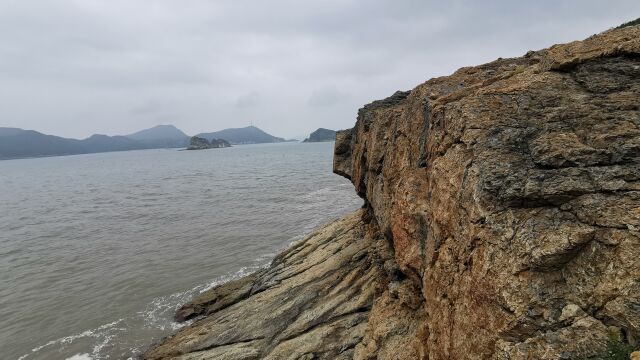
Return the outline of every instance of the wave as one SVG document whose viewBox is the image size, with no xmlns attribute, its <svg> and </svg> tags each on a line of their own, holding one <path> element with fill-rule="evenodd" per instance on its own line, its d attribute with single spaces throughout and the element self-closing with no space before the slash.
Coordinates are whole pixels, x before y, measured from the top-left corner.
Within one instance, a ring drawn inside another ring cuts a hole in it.
<svg viewBox="0 0 640 360">
<path fill-rule="evenodd" d="M 67 347 L 78 341 L 91 341 L 92 347 L 90 353 L 78 353 L 66 358 L 66 360 L 99 360 L 109 358 L 108 350 L 112 349 L 114 341 L 130 335 L 131 331 L 141 328 L 162 332 L 165 336 L 168 332 L 174 332 L 194 321 L 178 323 L 173 320 L 174 313 L 183 305 L 202 293 L 228 282 L 244 277 L 267 267 L 278 252 L 270 252 L 259 256 L 254 261 L 255 265 L 243 267 L 236 271 L 217 277 L 210 281 L 196 286 L 188 290 L 154 298 L 142 309 L 129 318 L 122 318 L 79 333 L 53 340 L 34 348 L 30 352 L 19 357 L 18 360 L 27 360 L 38 355 L 41 351 L 54 349 L 63 351 Z M 323 214 L 309 223 L 300 234 L 289 239 L 288 244 L 299 241 L 318 225 L 327 214 Z M 129 347 L 127 351 L 129 359 L 133 359 L 147 348 L 151 339 L 145 338 L 137 342 L 137 345 Z M 335 187 L 320 189 L 309 194 L 310 199 L 336 190 Z"/>
<path fill-rule="evenodd" d="M 56 345 L 62 345 L 62 346 L 70 344 L 74 341 L 83 338 L 92 338 L 101 339 L 101 341 L 94 346 L 92 354 L 81 354 L 75 355 L 68 359 L 97 359 L 96 354 L 98 354 L 103 347 L 113 338 L 112 331 L 126 331 L 126 328 L 117 328 L 116 326 L 124 321 L 124 319 L 119 319 L 110 323 L 102 325 L 96 328 L 82 332 L 78 334 L 67 336 L 54 340 L 50 341 L 43 345 L 33 348 L 30 353 L 21 356 L 17 360 L 24 360 L 44 349 Z"/>
<path fill-rule="evenodd" d="M 131 325 L 143 322 L 142 326 L 147 329 L 159 330 L 163 332 L 169 331 L 176 331 L 192 322 L 177 323 L 172 319 L 178 308 L 196 296 L 215 287 L 251 274 L 267 266 L 266 259 L 271 259 L 274 254 L 268 254 L 268 256 L 261 256 L 256 259 L 260 264 L 244 267 L 236 271 L 218 277 L 209 282 L 194 287 L 189 290 L 155 298 L 142 310 L 137 312 L 133 318 L 127 319 L 123 318 L 76 334 L 63 337 L 33 348 L 30 352 L 19 357 L 18 360 L 27 360 L 46 349 L 57 348 L 61 350 L 79 340 L 92 340 L 92 353 L 79 353 L 66 358 L 66 360 L 97 360 L 109 358 L 109 354 L 104 354 L 103 350 L 108 349 L 119 336 L 123 336 L 135 327 Z M 140 354 L 148 346 L 147 339 L 143 339 L 146 341 L 138 346 L 129 347 L 128 351 L 131 359 Z"/>
</svg>

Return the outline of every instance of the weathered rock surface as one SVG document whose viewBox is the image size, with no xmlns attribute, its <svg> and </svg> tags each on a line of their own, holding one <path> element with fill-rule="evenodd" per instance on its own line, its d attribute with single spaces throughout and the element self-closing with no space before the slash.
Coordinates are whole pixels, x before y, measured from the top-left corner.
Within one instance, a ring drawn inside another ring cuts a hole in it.
<svg viewBox="0 0 640 360">
<path fill-rule="evenodd" d="M 360 110 L 355 128 L 337 134 L 334 170 L 352 181 L 385 235 L 392 241 L 398 265 L 420 291 L 424 303 L 416 314 L 425 328 L 416 333 L 424 359 L 576 359 L 599 355 L 616 339 L 638 348 L 640 340 L 640 26 L 628 26 L 591 37 L 585 41 L 559 45 L 515 59 L 503 59 L 481 66 L 461 69 L 451 76 L 433 79 L 408 92 L 399 92 L 386 100 L 374 102 Z M 370 321 L 369 333 L 380 331 L 379 326 Z M 368 317 L 376 318 L 375 307 Z"/>
<path fill-rule="evenodd" d="M 317 231 L 276 258 L 269 269 L 210 291 L 179 310 L 178 319 L 206 316 L 147 352 L 147 359 L 600 359 L 613 348 L 638 349 L 640 341 L 640 27 L 632 25 L 599 34 L 583 41 L 555 46 L 514 59 L 501 59 L 485 65 L 461 69 L 450 76 L 433 79 L 413 89 L 370 104 L 360 110 L 355 128 L 336 134 L 334 171 L 352 181 L 358 194 L 366 200 L 364 209 Z"/>
<path fill-rule="evenodd" d="M 359 211 L 320 229 L 278 256 L 269 268 L 242 279 L 223 285 L 204 293 L 178 312 L 179 319 L 208 315 L 182 330 L 145 354 L 145 359 L 343 359 L 352 359 L 355 347 L 363 340 L 369 312 L 375 298 L 389 282 L 384 262 L 393 257 L 388 243 L 371 237 L 376 231 L 362 220 L 363 211 Z M 403 334 L 402 328 L 397 334 Z"/>
</svg>

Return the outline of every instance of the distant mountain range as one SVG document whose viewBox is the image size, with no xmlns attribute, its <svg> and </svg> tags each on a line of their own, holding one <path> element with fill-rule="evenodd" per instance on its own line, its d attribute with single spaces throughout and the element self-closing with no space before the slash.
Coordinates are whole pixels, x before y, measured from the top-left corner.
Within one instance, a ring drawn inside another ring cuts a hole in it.
<svg viewBox="0 0 640 360">
<path fill-rule="evenodd" d="M 254 126 L 248 126 L 250 127 L 238 128 L 232 128 L 210 133 L 201 133 L 196 135 L 197 137 L 204 138 L 210 141 L 213 139 L 224 139 L 233 145 L 242 144 L 273 143 L 283 142 L 287 141 L 283 138 L 273 136 Z"/>
<path fill-rule="evenodd" d="M 159 125 L 152 128 L 143 130 L 129 135 L 121 136 L 94 135 L 82 140 L 66 138 L 45 134 L 35 131 L 16 128 L 0 127 L 0 159 L 4 159 L 51 156 L 105 152 L 161 148 L 183 148 L 189 145 L 190 137 L 173 125 Z M 228 129 L 216 132 L 196 135 L 208 139 L 223 139 L 233 144 L 248 144 L 281 142 L 286 140 L 271 135 L 253 126 L 237 129 Z"/>
</svg>

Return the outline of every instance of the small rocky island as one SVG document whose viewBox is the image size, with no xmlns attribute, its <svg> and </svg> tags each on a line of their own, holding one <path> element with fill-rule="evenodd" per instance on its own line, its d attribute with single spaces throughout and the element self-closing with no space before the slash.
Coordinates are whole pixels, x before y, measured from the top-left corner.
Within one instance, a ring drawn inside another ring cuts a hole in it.
<svg viewBox="0 0 640 360">
<path fill-rule="evenodd" d="M 201 150 L 217 148 L 221 148 L 232 147 L 226 140 L 220 139 L 213 139 L 210 141 L 206 139 L 194 136 L 190 140 L 190 144 L 187 148 L 187 150 Z"/>
<path fill-rule="evenodd" d="M 317 129 L 317 130 L 310 134 L 309 138 L 305 139 L 303 142 L 307 143 L 310 142 L 322 142 L 335 141 L 336 135 L 336 131 L 328 129 L 322 128 Z"/>
</svg>

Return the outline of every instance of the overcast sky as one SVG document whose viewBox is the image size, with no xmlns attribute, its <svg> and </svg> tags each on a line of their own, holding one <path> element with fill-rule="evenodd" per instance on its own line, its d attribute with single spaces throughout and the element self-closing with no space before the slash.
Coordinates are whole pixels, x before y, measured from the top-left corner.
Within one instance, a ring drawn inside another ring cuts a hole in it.
<svg viewBox="0 0 640 360">
<path fill-rule="evenodd" d="M 396 91 L 410 89 L 432 77 L 450 74 L 459 67 L 484 63 L 499 57 L 522 56 L 526 51 L 586 37 L 640 16 L 640 1 L 592 0 L 483 1 L 371 0 L 233 0 L 225 1 L 203 0 L 0 0 L 0 126 L 20 127 L 63 136 L 82 138 L 94 133 L 125 134 L 159 124 L 173 124 L 190 134 L 253 124 L 277 136 L 298 137 L 322 126 L 335 129 L 352 127 L 359 107 Z"/>
</svg>

